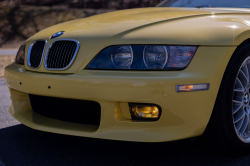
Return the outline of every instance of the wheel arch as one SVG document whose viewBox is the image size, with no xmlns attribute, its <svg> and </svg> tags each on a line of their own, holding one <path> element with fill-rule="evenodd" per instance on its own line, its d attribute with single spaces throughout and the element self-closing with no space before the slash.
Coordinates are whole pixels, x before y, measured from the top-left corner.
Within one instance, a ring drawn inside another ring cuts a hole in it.
<svg viewBox="0 0 250 166">
<path fill-rule="evenodd" d="M 234 38 L 234 45 L 237 45 L 237 47 L 241 46 L 247 42 L 250 42 L 250 30 L 247 30 L 241 33 L 235 37 Z"/>
</svg>

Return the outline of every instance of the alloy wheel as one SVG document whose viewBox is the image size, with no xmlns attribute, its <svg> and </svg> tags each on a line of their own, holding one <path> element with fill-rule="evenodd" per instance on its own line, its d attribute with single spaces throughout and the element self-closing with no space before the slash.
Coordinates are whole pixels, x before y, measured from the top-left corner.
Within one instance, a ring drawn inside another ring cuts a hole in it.
<svg viewBox="0 0 250 166">
<path fill-rule="evenodd" d="M 250 57 L 247 57 L 242 64 L 238 72 L 235 82 L 233 98 L 233 102 L 232 111 L 233 118 L 235 130 L 240 140 L 245 143 L 249 143 L 250 141 L 250 90 L 250 85 L 249 81 L 250 75 Z"/>
</svg>

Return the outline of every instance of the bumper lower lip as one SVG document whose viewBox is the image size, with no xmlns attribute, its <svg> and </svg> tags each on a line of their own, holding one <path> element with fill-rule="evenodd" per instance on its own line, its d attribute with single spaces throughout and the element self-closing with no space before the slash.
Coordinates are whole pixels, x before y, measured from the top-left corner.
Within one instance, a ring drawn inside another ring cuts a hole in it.
<svg viewBox="0 0 250 166">
<path fill-rule="evenodd" d="M 22 66 L 15 63 L 5 68 L 5 77 L 6 83 L 9 87 L 11 95 L 12 103 L 10 110 L 11 115 L 22 123 L 32 128 L 45 131 L 64 134 L 89 137 L 118 140 L 148 142 L 158 142 L 182 139 L 201 135 L 205 129 L 211 115 L 219 87 L 229 56 L 234 49 L 213 47 L 219 50 L 217 54 L 208 58 L 209 50 L 194 58 L 192 63 L 186 71 L 170 72 L 133 72 L 124 72 L 96 71 L 84 70 L 74 74 L 50 74 L 27 71 Z M 100 125 L 97 131 L 88 131 L 78 124 L 64 122 L 42 117 L 33 112 L 29 100 L 28 94 L 96 101 L 101 105 L 101 120 Z M 140 103 L 150 103 L 159 105 L 162 109 L 162 114 L 160 119 L 155 122 L 144 122 L 136 123 L 123 117 L 119 103 L 129 103 L 127 102 Z M 211 86 L 208 91 L 201 91 L 186 93 L 176 93 L 175 85 L 186 84 L 195 84 L 209 82 Z M 204 59 L 204 56 L 208 59 L 205 64 L 196 63 Z M 201 70 L 197 71 L 200 66 L 202 66 Z M 217 59 L 218 65 L 214 64 Z M 40 119 L 38 123 L 35 119 Z"/>
</svg>

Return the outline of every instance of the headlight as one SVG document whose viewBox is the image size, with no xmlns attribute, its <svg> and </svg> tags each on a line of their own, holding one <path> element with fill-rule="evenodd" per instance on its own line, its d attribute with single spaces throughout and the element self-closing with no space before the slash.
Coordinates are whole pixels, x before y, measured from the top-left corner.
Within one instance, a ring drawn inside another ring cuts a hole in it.
<svg viewBox="0 0 250 166">
<path fill-rule="evenodd" d="M 181 70 L 187 67 L 191 61 L 197 50 L 198 46 L 176 46 L 154 45 L 125 45 L 121 46 L 111 46 L 106 48 L 99 53 L 90 63 L 87 67 L 87 69 L 111 69 L 144 70 Z"/>
<path fill-rule="evenodd" d="M 21 45 L 17 53 L 15 60 L 16 63 L 24 65 L 25 50 L 25 45 Z"/>
</svg>

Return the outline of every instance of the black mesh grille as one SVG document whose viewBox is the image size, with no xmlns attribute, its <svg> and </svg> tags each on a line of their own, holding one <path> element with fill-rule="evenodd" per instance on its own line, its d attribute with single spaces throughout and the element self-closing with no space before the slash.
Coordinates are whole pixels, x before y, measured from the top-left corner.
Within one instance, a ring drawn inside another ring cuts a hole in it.
<svg viewBox="0 0 250 166">
<path fill-rule="evenodd" d="M 41 115 L 46 117 L 63 121 L 76 123 L 92 125 L 99 126 L 100 122 L 101 112 L 101 108 L 99 103 L 92 101 L 81 100 L 71 99 L 60 98 L 31 95 L 30 93 L 29 97 L 30 97 L 31 104 L 33 111 Z"/>
<path fill-rule="evenodd" d="M 55 41 L 50 49 L 48 54 L 47 57 L 46 67 L 52 69 L 59 69 L 66 68 L 73 60 L 77 47 L 77 43 L 73 41 L 65 40 L 58 40 L 60 41 Z"/>
<path fill-rule="evenodd" d="M 36 41 L 32 47 L 31 49 L 30 56 L 30 62 L 29 66 L 33 67 L 34 68 L 40 67 L 38 66 L 40 65 L 42 58 L 43 52 L 45 45 L 45 41 Z"/>
</svg>

